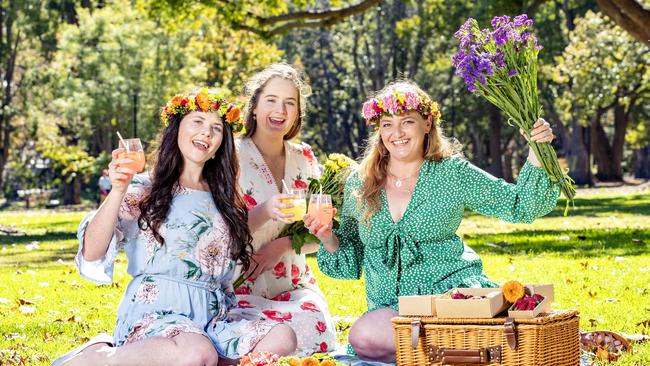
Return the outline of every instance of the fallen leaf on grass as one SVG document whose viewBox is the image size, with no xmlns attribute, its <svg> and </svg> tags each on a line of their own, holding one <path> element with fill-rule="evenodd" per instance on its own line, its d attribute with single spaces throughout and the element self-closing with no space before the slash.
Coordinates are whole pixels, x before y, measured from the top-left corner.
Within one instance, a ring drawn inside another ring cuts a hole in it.
<svg viewBox="0 0 650 366">
<path fill-rule="evenodd" d="M 558 236 L 558 240 L 567 241 L 571 239 L 570 236 L 566 235 L 564 235 L 559 237 Z"/>
<path fill-rule="evenodd" d="M 606 300 L 606 302 L 611 303 L 619 301 L 619 299 L 617 298 L 610 298 Z"/>
<path fill-rule="evenodd" d="M 646 319 L 646 320 L 640 322 L 635 325 L 638 326 L 649 327 L 650 329 L 650 319 Z"/>
<path fill-rule="evenodd" d="M 596 297 L 597 293 L 597 292 L 594 291 L 593 293 L 590 289 L 590 291 L 588 291 L 588 295 L 591 297 Z"/>
<path fill-rule="evenodd" d="M 599 323 L 598 320 L 594 319 L 588 319 L 589 322 L 591 327 L 594 327 Z"/>
<path fill-rule="evenodd" d="M 632 241 L 633 243 L 638 244 L 644 244 L 644 241 L 640 239 L 633 238 Z"/>
<path fill-rule="evenodd" d="M 571 278 L 567 278 L 566 281 L 567 284 L 572 284 L 574 282 Z"/>
<path fill-rule="evenodd" d="M 20 298 L 15 301 L 20 305 L 34 305 L 35 303 L 25 299 Z"/>
<path fill-rule="evenodd" d="M 589 264 L 586 260 L 585 262 L 580 262 L 580 265 L 584 268 L 586 269 L 586 267 L 587 269 Z"/>
<path fill-rule="evenodd" d="M 614 258 L 614 261 L 629 261 L 629 259 L 624 257 L 618 257 L 618 256 Z"/>
</svg>

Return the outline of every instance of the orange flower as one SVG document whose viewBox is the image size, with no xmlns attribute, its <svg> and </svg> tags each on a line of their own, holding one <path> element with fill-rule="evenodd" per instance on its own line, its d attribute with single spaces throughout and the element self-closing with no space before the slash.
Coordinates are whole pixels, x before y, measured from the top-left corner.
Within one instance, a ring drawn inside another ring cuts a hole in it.
<svg viewBox="0 0 650 366">
<path fill-rule="evenodd" d="M 519 282 L 514 280 L 504 283 L 502 288 L 503 294 L 506 300 L 511 303 L 514 303 L 525 295 L 525 289 L 523 285 Z"/>
<path fill-rule="evenodd" d="M 209 111 L 210 107 L 210 100 L 209 96 L 207 92 L 202 91 L 196 95 L 196 99 L 197 103 L 202 111 L 207 112 L 205 111 Z"/>
<path fill-rule="evenodd" d="M 226 121 L 230 123 L 234 122 L 238 120 L 239 120 L 241 112 L 239 108 L 233 105 L 230 108 L 226 114 Z"/>
<path fill-rule="evenodd" d="M 316 358 L 312 357 L 306 357 L 301 360 L 300 366 L 319 366 L 319 362 Z"/>
<path fill-rule="evenodd" d="M 327 359 L 321 361 L 320 366 L 336 366 L 336 364 L 333 360 Z"/>
<path fill-rule="evenodd" d="M 183 97 L 179 95 L 177 95 L 172 98 L 171 103 L 173 105 L 180 106 L 183 99 Z"/>
<path fill-rule="evenodd" d="M 288 359 L 288 364 L 291 366 L 300 366 L 300 359 L 296 357 L 292 357 Z"/>
</svg>

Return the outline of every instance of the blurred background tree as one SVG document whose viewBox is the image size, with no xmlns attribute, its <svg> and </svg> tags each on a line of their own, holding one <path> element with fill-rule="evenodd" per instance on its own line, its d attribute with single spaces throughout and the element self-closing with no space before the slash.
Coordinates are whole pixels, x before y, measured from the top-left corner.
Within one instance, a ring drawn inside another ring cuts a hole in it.
<svg viewBox="0 0 650 366">
<path fill-rule="evenodd" d="M 545 119 L 552 123 L 559 138 L 553 143 L 577 184 L 590 185 L 597 181 L 620 181 L 626 177 L 650 178 L 649 48 L 647 30 L 650 1 L 586 0 L 470 1 L 414 0 L 242 0 L 73 0 L 19 1 L 0 0 L 0 71 L 3 79 L 0 118 L 0 184 L 7 199 L 14 199 L 18 189 L 55 188 L 65 203 L 78 203 L 82 197 L 92 198 L 97 189 L 95 183 L 116 144 L 116 130 L 128 137 L 141 137 L 148 152 L 160 128 L 157 111 L 173 93 L 207 85 L 239 97 L 246 79 L 270 63 L 286 60 L 302 69 L 312 85 L 306 122 L 299 138 L 312 145 L 319 153 L 340 152 L 359 157 L 369 132 L 359 114 L 362 101 L 394 79 L 410 77 L 441 103 L 443 131 L 463 143 L 466 157 L 497 176 L 513 182 L 527 153 L 525 142 L 497 109 L 470 94 L 452 70 L 451 57 L 458 45 L 452 35 L 467 17 L 474 17 L 485 27 L 493 16 L 526 13 L 535 19 L 535 30 L 541 42 L 539 85 Z"/>
</svg>

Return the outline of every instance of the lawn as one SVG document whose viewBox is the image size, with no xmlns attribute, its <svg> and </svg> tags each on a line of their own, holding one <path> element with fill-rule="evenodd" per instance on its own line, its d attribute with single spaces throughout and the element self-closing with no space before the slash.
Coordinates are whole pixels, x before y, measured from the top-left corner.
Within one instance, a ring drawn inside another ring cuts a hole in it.
<svg viewBox="0 0 650 366">
<path fill-rule="evenodd" d="M 576 206 L 567 217 L 562 217 L 563 203 L 554 212 L 530 225 L 513 225 L 469 213 L 459 231 L 467 242 L 482 256 L 486 273 L 497 282 L 515 279 L 528 283 L 554 283 L 556 291 L 554 309 L 576 308 L 581 312 L 581 330 L 606 329 L 632 333 L 648 333 L 650 329 L 650 203 L 650 193 L 586 196 L 576 201 Z M 75 237 L 76 226 L 85 213 L 44 211 L 0 212 L 0 225 L 14 225 L 25 233 L 21 236 L 0 235 L 0 365 L 21 364 L 48 365 L 56 356 L 83 342 L 96 333 L 111 331 L 118 302 L 128 280 L 125 257 L 120 257 L 116 266 L 116 282 L 110 286 L 96 286 L 82 279 L 77 273 L 72 260 L 78 247 Z M 309 260 L 341 330 L 340 339 L 344 341 L 350 319 L 362 314 L 366 306 L 363 281 L 339 281 L 327 278 L 318 271 L 313 257 Z M 650 343 L 637 345 L 635 354 L 622 356 L 617 365 L 650 365 Z"/>
</svg>

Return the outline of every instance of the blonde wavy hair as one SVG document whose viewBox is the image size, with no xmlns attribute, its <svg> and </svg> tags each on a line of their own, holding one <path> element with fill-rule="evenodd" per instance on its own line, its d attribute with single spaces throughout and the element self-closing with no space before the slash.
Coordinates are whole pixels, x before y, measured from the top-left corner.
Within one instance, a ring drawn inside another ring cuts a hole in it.
<svg viewBox="0 0 650 366">
<path fill-rule="evenodd" d="M 299 133 L 306 110 L 306 99 L 311 93 L 311 89 L 304 79 L 302 73 L 292 66 L 286 63 L 277 63 L 269 66 L 252 76 L 245 85 L 244 92 L 248 99 L 244 112 L 246 117 L 244 121 L 246 130 L 245 135 L 247 137 L 253 136 L 257 127 L 257 122 L 256 117 L 253 112 L 257 106 L 261 92 L 270 80 L 274 78 L 279 78 L 291 81 L 295 86 L 298 92 L 298 117 L 288 132 L 284 135 L 284 140 L 291 140 Z"/>
<path fill-rule="evenodd" d="M 363 158 L 360 164 L 359 171 L 361 186 L 357 194 L 357 204 L 363 211 L 362 222 L 367 222 L 381 207 L 380 195 L 387 176 L 387 168 L 390 157 L 390 153 L 382 141 L 378 127 L 368 140 Z M 434 161 L 439 161 L 457 154 L 461 153 L 461 145 L 457 140 L 446 137 L 438 124 L 432 121 L 431 128 L 424 141 L 423 156 L 425 160 Z M 395 91 L 404 92 L 408 91 L 415 92 L 422 97 L 430 98 L 428 94 L 412 81 L 406 80 L 399 80 L 389 84 L 373 96 L 378 99 Z"/>
</svg>

